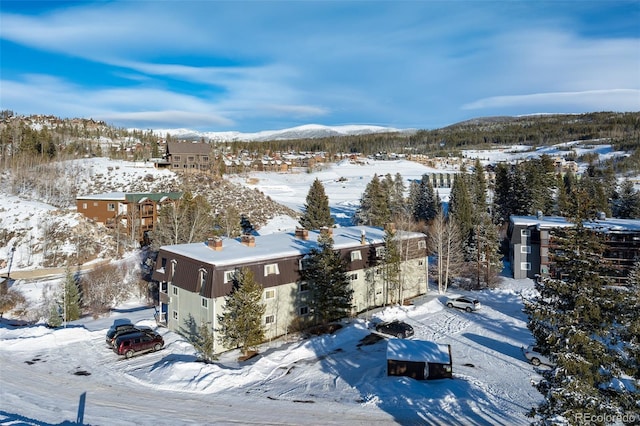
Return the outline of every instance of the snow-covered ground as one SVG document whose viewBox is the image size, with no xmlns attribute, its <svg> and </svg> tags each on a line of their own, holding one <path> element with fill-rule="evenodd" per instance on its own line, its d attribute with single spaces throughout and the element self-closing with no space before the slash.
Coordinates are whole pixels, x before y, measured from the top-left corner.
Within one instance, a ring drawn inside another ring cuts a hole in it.
<svg viewBox="0 0 640 426">
<path fill-rule="evenodd" d="M 6 319 L 0 322 L 0 425 L 90 424 L 95 425 L 139 424 L 152 425 L 209 424 L 331 424 L 510 425 L 529 424 L 525 413 L 542 399 L 532 384 L 541 378 L 523 356 L 521 349 L 533 341 L 523 313 L 521 297 L 533 292 L 531 280 L 515 280 L 503 277 L 500 288 L 473 293 L 484 306 L 478 313 L 468 313 L 444 307 L 445 296 L 438 295 L 433 288 L 412 306 L 394 306 L 368 313 L 350 321 L 334 334 L 307 339 L 292 335 L 264 344 L 258 357 L 238 364 L 236 350 L 223 355 L 217 363 L 207 365 L 197 361 L 194 350 L 181 336 L 160 327 L 166 343 L 165 349 L 124 361 L 105 346 L 104 333 L 115 320 L 126 318 L 140 325 L 156 327 L 152 310 L 135 299 L 101 319 L 83 318 L 55 331 L 40 325 L 19 326 Z M 434 170 L 410 161 L 370 161 L 366 164 L 340 163 L 314 173 L 256 173 L 232 179 L 256 188 L 285 205 L 301 211 L 312 180 L 321 179 L 328 196 L 332 213 L 341 227 L 347 225 L 365 187 L 375 172 L 380 175 L 401 173 L 406 182 Z M 413 325 L 417 339 L 452 345 L 454 378 L 431 381 L 386 376 L 386 339 L 370 345 L 361 344 L 375 320 L 403 319 Z M 40 212 L 48 207 L 8 197 L 0 216 L 2 227 L 22 226 L 25 221 L 36 230 Z M 50 280 L 16 281 L 13 285 L 36 304 L 44 286 L 56 283 Z M 260 233 L 290 230 L 297 224 L 288 218 L 276 217 Z M 117 174 L 109 161 L 101 159 L 86 165 L 93 169 L 112 166 L 110 173 Z M 1 247 L 0 258 L 7 256 L 9 247 Z M 30 213 L 20 217 L 12 206 Z M 145 167 L 142 173 L 152 173 L 154 169 Z M 448 192 L 438 193 L 446 202 Z"/>
</svg>

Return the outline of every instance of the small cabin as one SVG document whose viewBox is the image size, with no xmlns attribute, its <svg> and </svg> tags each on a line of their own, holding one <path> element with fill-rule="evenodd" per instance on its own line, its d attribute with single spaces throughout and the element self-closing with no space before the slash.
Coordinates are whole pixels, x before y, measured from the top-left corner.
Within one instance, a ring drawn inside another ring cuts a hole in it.
<svg viewBox="0 0 640 426">
<path fill-rule="evenodd" d="M 428 341 L 397 339 L 389 339 L 387 345 L 387 376 L 404 376 L 413 378 L 417 380 L 426 380 L 448 378 L 452 378 L 452 361 L 450 345 L 438 344 Z"/>
</svg>

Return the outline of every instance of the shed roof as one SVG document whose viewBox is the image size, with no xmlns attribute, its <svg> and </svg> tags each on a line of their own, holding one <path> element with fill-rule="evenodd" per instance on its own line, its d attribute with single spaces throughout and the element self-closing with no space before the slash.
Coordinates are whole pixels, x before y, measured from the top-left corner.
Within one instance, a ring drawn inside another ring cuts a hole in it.
<svg viewBox="0 0 640 426">
<path fill-rule="evenodd" d="M 446 364 L 451 364 L 451 359 L 449 349 L 449 345 L 443 344 L 439 344 L 429 341 L 400 339 L 389 339 L 387 345 L 387 359 L 391 360 L 417 362 L 422 362 Z"/>
</svg>

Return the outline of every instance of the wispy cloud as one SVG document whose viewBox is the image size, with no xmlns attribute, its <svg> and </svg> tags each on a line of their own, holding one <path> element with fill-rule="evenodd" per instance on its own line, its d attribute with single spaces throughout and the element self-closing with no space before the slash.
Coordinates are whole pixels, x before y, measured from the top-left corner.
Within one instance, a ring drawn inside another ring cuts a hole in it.
<svg viewBox="0 0 640 426">
<path fill-rule="evenodd" d="M 328 124 L 361 123 L 408 127 L 441 126 L 478 115 L 517 114 L 540 111 L 579 112 L 593 110 L 640 111 L 640 32 L 634 24 L 633 8 L 603 2 L 539 5 L 527 2 L 493 3 L 389 2 L 115 2 L 77 3 L 35 14 L 15 13 L 2 6 L 0 40 L 17 46 L 0 57 L 3 72 L 0 90 L 2 107 L 25 113 L 50 113 L 66 116 L 91 116 L 134 125 L 136 120 L 168 127 L 168 121 L 190 123 L 209 130 L 257 131 L 277 125 L 291 127 L 313 121 Z M 63 68 L 63 58 L 79 58 Z"/>
</svg>

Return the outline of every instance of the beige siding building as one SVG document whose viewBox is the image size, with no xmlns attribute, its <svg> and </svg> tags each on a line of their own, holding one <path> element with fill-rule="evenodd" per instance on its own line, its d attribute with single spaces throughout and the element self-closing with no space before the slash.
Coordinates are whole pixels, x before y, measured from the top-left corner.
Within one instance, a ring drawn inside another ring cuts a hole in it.
<svg viewBox="0 0 640 426">
<path fill-rule="evenodd" d="M 307 284 L 301 281 L 299 272 L 304 266 L 304 258 L 313 248 L 317 248 L 318 231 L 299 230 L 295 232 L 255 236 L 246 236 L 236 239 L 211 239 L 206 242 L 160 247 L 152 278 L 159 283 L 159 320 L 172 330 L 179 332 L 185 331 L 190 318 L 198 325 L 207 323 L 213 331 L 218 328 L 218 317 L 224 310 L 224 298 L 231 290 L 233 273 L 239 268 L 248 268 L 253 272 L 256 280 L 264 288 L 263 299 L 266 309 L 263 321 L 267 339 L 278 337 L 309 324 L 312 317 L 309 306 L 310 291 Z M 334 242 L 333 246 L 347 262 L 350 284 L 353 290 L 352 315 L 388 303 L 400 303 L 427 292 L 427 263 L 426 236 L 421 233 L 397 231 L 396 238 L 404 254 L 401 264 L 401 288 L 389 288 L 383 262 L 385 230 L 375 227 L 357 226 L 331 229 Z M 216 353 L 228 350 L 216 342 Z"/>
</svg>

